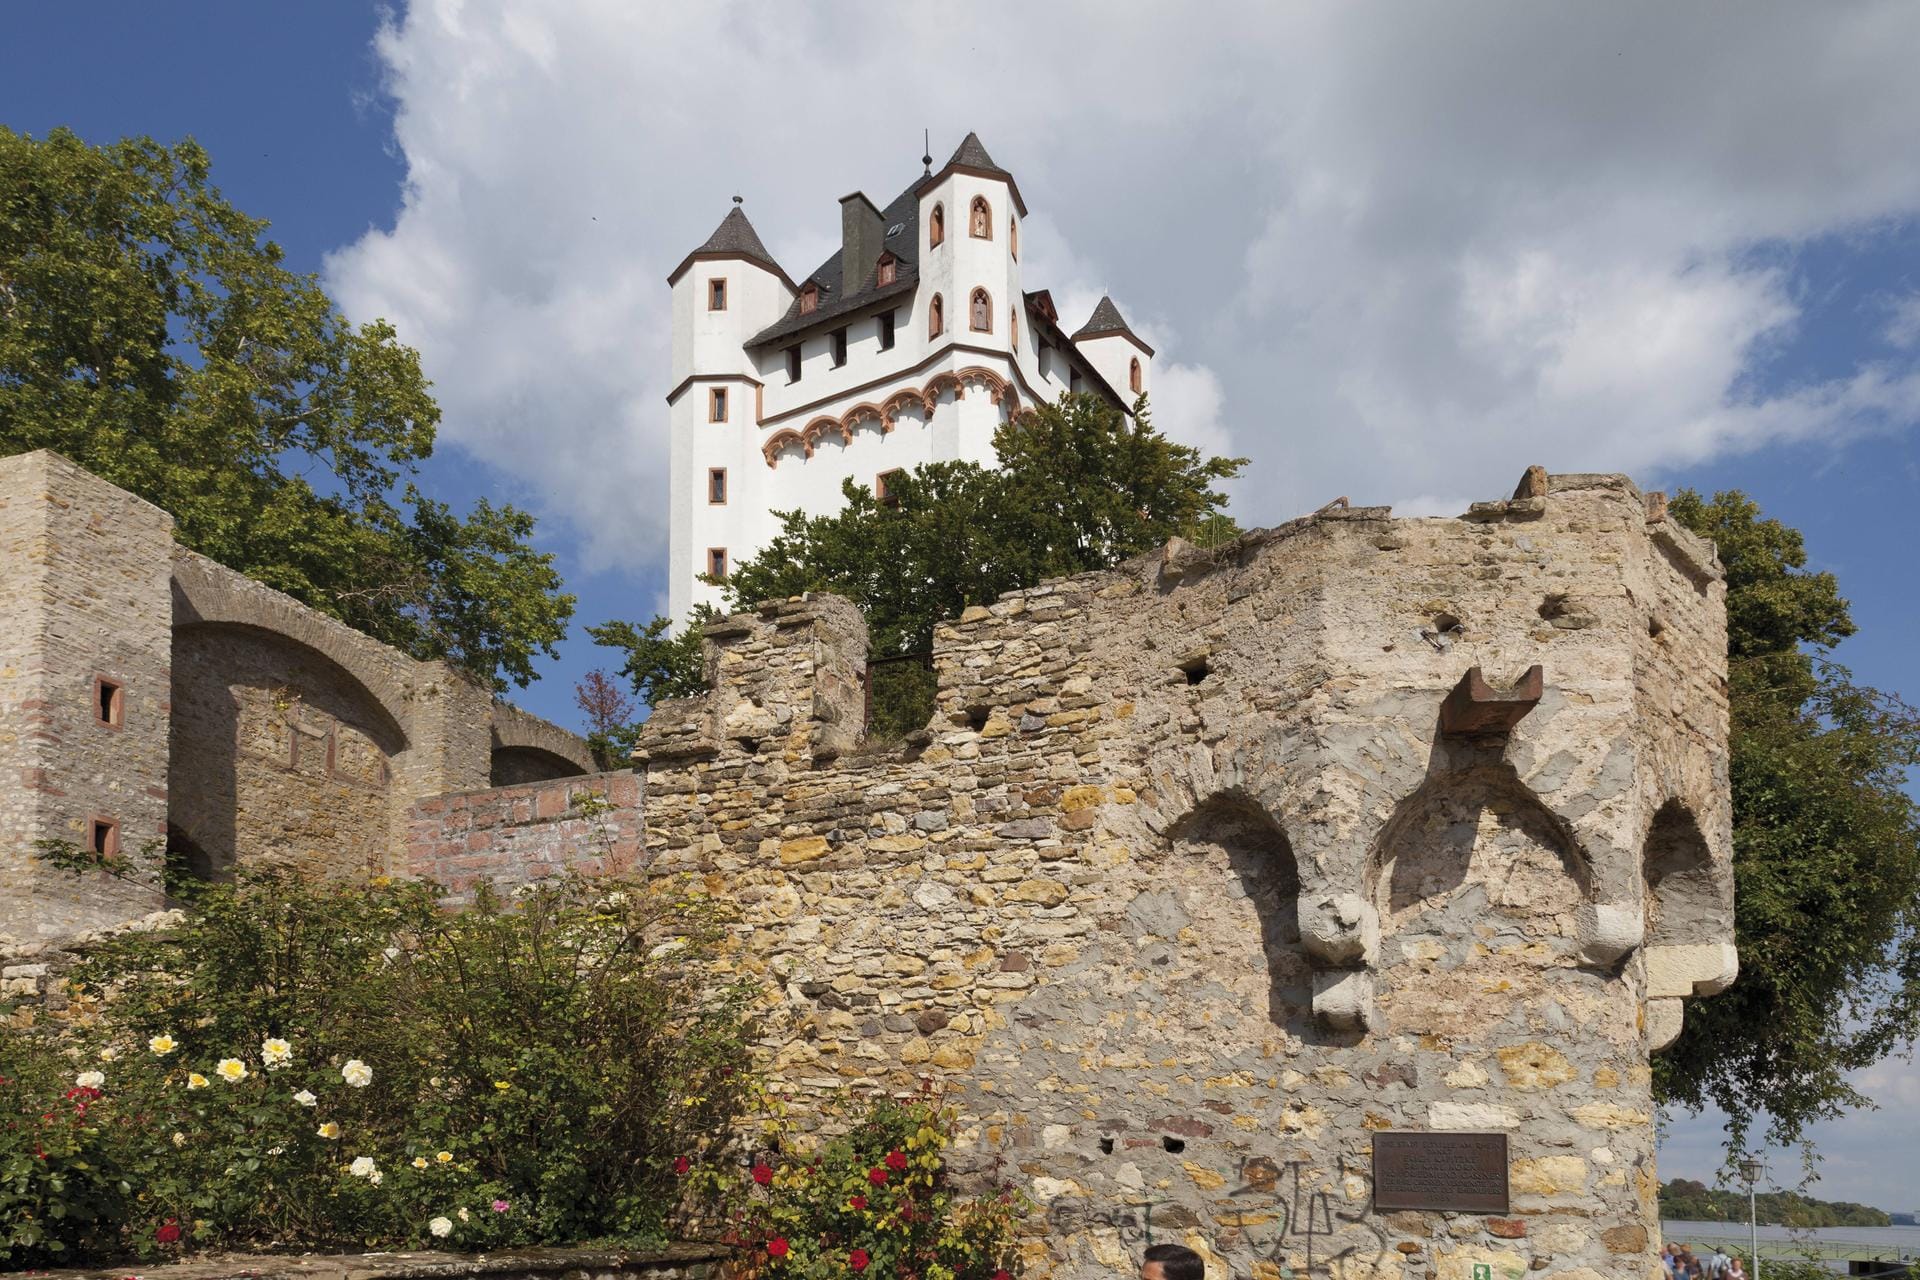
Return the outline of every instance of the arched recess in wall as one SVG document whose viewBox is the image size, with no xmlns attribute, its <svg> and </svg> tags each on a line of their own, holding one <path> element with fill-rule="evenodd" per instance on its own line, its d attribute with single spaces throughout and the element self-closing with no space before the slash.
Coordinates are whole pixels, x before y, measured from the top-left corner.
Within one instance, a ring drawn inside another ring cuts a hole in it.
<svg viewBox="0 0 1920 1280">
<path fill-rule="evenodd" d="M 238 868 L 278 867 L 325 875 L 352 874 L 383 865 L 395 851 L 394 772 L 409 743 L 401 722 L 357 674 L 332 656 L 281 632 L 244 624 L 215 622 L 175 626 L 173 638 L 169 763 L 169 857 L 182 870 L 205 879 L 226 879 Z"/>
<path fill-rule="evenodd" d="M 495 786 L 544 781 L 594 772 L 598 767 L 584 739 L 503 703 L 495 703 L 491 728 L 490 781 Z"/>
<path fill-rule="evenodd" d="M 1124 937 L 1152 939 L 1138 957 L 1138 968 L 1150 975 L 1164 974 L 1169 989 L 1198 982 L 1219 982 L 1242 998 L 1236 1003 L 1248 1019 L 1298 1031 L 1311 1023 L 1311 969 L 1300 943 L 1298 920 L 1299 873 L 1288 836 L 1264 807 L 1244 792 L 1227 791 L 1207 797 L 1169 830 L 1170 854 L 1149 888 L 1129 904 Z M 1186 928 L 1190 943 L 1173 941 Z"/>
<path fill-rule="evenodd" d="M 1547 810 L 1506 762 L 1439 773 L 1399 802 L 1369 853 L 1368 888 L 1380 921 L 1381 939 L 1375 978 L 1377 1001 L 1393 1034 L 1458 1037 L 1499 1025 L 1512 1016 L 1547 1017 L 1553 985 L 1576 963 L 1581 944 L 1578 910 L 1591 896 L 1592 875 L 1585 856 L 1564 825 Z M 1634 1006 L 1629 1001 L 1610 1011 L 1631 1019 Z"/>
<path fill-rule="evenodd" d="M 1733 921 L 1714 877 L 1711 851 L 1692 813 L 1679 800 L 1670 800 L 1657 811 L 1646 836 L 1642 863 L 1647 886 L 1646 905 L 1646 942 L 1650 945 L 1683 945 L 1700 942 L 1723 942 L 1733 938 Z"/>
<path fill-rule="evenodd" d="M 1143 385 L 1142 365 L 1136 356 L 1130 360 L 1129 378 L 1130 390 L 1136 395 L 1141 393 Z"/>
</svg>

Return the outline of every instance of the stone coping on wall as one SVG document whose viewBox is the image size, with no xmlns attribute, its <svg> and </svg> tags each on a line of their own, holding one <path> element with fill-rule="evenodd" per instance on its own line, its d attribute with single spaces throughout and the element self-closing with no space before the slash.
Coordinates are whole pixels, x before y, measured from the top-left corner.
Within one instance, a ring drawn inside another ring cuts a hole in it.
<svg viewBox="0 0 1920 1280">
<path fill-rule="evenodd" d="M 457 1277 L 499 1277 L 503 1280 L 609 1280 L 613 1277 L 650 1277 L 659 1280 L 706 1280 L 717 1275 L 729 1251 L 718 1245 L 678 1244 L 651 1251 L 551 1248 L 512 1250 L 472 1255 L 434 1252 L 373 1252 L 353 1254 L 220 1254 L 160 1265 L 22 1271 L 14 1274 L 62 1280 L 417 1280 L 452 1280 Z"/>
</svg>

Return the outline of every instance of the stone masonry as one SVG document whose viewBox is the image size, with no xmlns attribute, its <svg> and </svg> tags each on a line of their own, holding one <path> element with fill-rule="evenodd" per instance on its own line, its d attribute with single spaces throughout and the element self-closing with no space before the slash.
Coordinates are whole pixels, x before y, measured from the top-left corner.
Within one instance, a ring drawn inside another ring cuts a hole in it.
<svg viewBox="0 0 1920 1280">
<path fill-rule="evenodd" d="M 415 800 L 509 780 L 523 782 L 587 772 L 593 765 L 581 739 L 503 703 L 444 662 L 420 662 L 176 544 L 169 515 L 50 452 L 0 457 L 0 937 L 52 941 L 138 917 L 163 905 L 158 875 L 163 853 L 204 877 L 275 865 L 331 875 L 397 865 Z M 127 874 L 77 877 L 37 856 L 45 840 L 120 858 Z"/>
<path fill-rule="evenodd" d="M 1649 1056 L 1678 1034 L 1682 1000 L 1733 980 L 1723 585 L 1714 554 L 1620 476 L 1548 476 L 1532 468 L 1511 500 L 1477 504 L 1461 519 L 1392 520 L 1385 509 L 1334 508 L 1208 552 L 1186 547 L 1008 596 L 939 628 L 938 713 L 903 751 L 861 755 L 857 733 L 864 632 L 853 608 L 831 597 L 777 602 L 708 630 L 709 695 L 658 708 L 641 743 L 649 872 L 696 872 L 739 904 L 741 951 L 771 991 L 769 1058 L 797 1105 L 844 1086 L 908 1090 L 933 1081 L 961 1108 L 969 1173 L 1017 1183 L 1041 1204 L 1030 1249 L 1060 1277 L 1126 1274 L 1148 1238 L 1187 1240 L 1231 1275 L 1277 1280 L 1284 1270 L 1408 1280 L 1471 1280 L 1478 1263 L 1500 1276 L 1651 1277 L 1658 1243 Z M 1503 1131 L 1510 1141 L 1510 1213 L 1375 1212 L 1369 1151 L 1375 1130 Z"/>
</svg>

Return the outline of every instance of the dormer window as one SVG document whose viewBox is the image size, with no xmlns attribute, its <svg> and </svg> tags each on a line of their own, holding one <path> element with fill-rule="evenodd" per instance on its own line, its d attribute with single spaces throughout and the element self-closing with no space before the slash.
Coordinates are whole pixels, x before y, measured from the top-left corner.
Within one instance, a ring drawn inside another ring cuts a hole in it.
<svg viewBox="0 0 1920 1280">
<path fill-rule="evenodd" d="M 804 287 L 800 295 L 799 313 L 803 315 L 812 313 L 817 310 L 819 295 L 818 287 L 811 283 Z"/>
<path fill-rule="evenodd" d="M 716 278 L 709 281 L 709 311 L 719 312 L 727 310 L 727 281 L 723 278 Z"/>
<path fill-rule="evenodd" d="M 932 209 L 929 220 L 929 248 L 937 247 L 943 243 L 945 235 L 943 206 L 937 203 Z"/>
<path fill-rule="evenodd" d="M 991 239 L 991 214 L 989 204 L 983 196 L 975 196 L 970 207 L 970 233 L 973 238 Z"/>
<path fill-rule="evenodd" d="M 1131 390 L 1136 396 L 1142 392 L 1143 380 L 1142 366 L 1138 358 L 1133 358 L 1130 363 L 1130 373 L 1129 378 Z"/>
<path fill-rule="evenodd" d="M 897 261 L 891 253 L 881 255 L 877 268 L 877 286 L 882 287 L 895 284 L 897 276 Z"/>
</svg>

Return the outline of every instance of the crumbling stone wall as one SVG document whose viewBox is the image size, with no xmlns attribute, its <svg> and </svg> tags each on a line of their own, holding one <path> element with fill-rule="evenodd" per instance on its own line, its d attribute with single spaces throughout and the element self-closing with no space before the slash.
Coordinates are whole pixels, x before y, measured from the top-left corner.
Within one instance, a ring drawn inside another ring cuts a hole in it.
<svg viewBox="0 0 1920 1280">
<path fill-rule="evenodd" d="M 1234 1275 L 1327 1274 L 1470 1280 L 1478 1263 L 1498 1274 L 1649 1276 L 1658 1236 L 1649 1056 L 1677 1032 L 1681 1000 L 1732 980 L 1723 589 L 1715 557 L 1620 476 L 1549 476 L 1535 468 L 1511 500 L 1476 505 L 1463 519 L 1393 520 L 1385 509 L 1332 509 L 1209 552 L 1185 548 L 1008 596 L 937 631 L 938 714 L 904 753 L 862 757 L 853 739 L 863 634 L 851 607 L 826 597 L 777 603 L 709 630 L 711 694 L 658 708 L 642 741 L 649 869 L 701 873 L 741 905 L 741 951 L 777 993 L 767 1054 L 798 1103 L 848 1084 L 902 1090 L 936 1080 L 963 1110 L 971 1172 L 1022 1184 L 1044 1207 L 1031 1249 L 1063 1276 L 1113 1275 L 1135 1265 L 1146 1237 L 1186 1239 Z M 1511 1213 L 1376 1212 L 1369 1138 L 1383 1130 L 1504 1131 L 1510 1143 Z M 1474 667 L 1483 701 L 1538 663 L 1545 673 L 1537 703 L 1505 728 L 1468 716 L 1443 733 L 1443 703 Z"/>
<path fill-rule="evenodd" d="M 484 880 L 503 892 L 525 883 L 571 872 L 589 875 L 620 874 L 637 865 L 641 852 L 643 819 L 640 776 L 630 769 L 430 798 L 414 804 L 410 814 L 405 866 L 408 875 L 433 880 L 447 888 L 449 905 L 469 903 L 478 884 Z"/>
<path fill-rule="evenodd" d="M 582 739 L 503 703 L 446 663 L 418 661 L 174 543 L 169 515 L 50 452 L 0 457 L 0 783 L 0 938 L 53 940 L 148 914 L 162 906 L 158 871 L 167 844 L 201 873 L 220 875 L 244 865 L 288 865 L 325 873 L 350 873 L 402 862 L 410 803 L 422 797 L 484 787 L 501 775 L 528 782 L 592 771 L 592 759 Z M 85 847 L 104 825 L 131 875 L 71 875 L 36 857 L 37 842 L 56 839 Z M 117 690 L 110 714 L 103 712 L 103 681 Z"/>
</svg>

